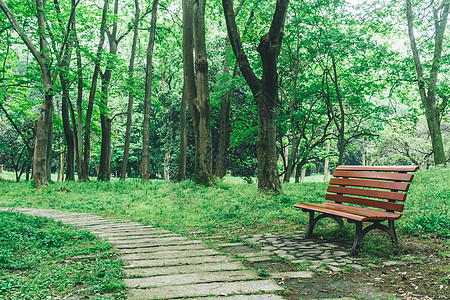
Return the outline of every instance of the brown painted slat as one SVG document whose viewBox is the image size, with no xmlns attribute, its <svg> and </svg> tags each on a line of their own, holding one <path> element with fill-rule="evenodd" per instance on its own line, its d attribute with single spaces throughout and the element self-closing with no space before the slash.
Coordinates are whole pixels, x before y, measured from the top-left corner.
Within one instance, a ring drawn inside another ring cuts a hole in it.
<svg viewBox="0 0 450 300">
<path fill-rule="evenodd" d="M 403 203 L 397 203 L 371 199 L 355 197 L 346 196 L 331 194 L 326 194 L 326 200 L 355 204 L 364 206 L 378 208 L 388 210 L 402 212 L 404 207 Z"/>
<path fill-rule="evenodd" d="M 344 211 L 356 214 L 365 216 L 370 219 L 396 220 L 400 218 L 402 214 L 383 211 L 360 207 L 346 205 L 330 202 L 323 202 L 324 206 L 333 209 L 341 211 Z"/>
<path fill-rule="evenodd" d="M 405 193 L 393 192 L 377 190 L 354 188 L 335 186 L 329 186 L 326 192 L 341 194 L 369 197 L 390 200 L 401 201 L 405 201 L 407 196 Z"/>
<path fill-rule="evenodd" d="M 330 184 L 337 185 L 350 186 L 365 187 L 385 189 L 391 190 L 404 191 L 408 191 L 410 185 L 409 183 L 401 182 L 380 181 L 374 180 L 351 179 L 335 178 L 330 178 Z"/>
<path fill-rule="evenodd" d="M 418 170 L 420 166 L 365 166 L 347 165 L 337 166 L 336 170 L 359 171 L 379 171 L 398 172 L 414 172 Z"/>
<path fill-rule="evenodd" d="M 358 178 L 372 179 L 396 181 L 411 182 L 414 176 L 413 174 L 391 173 L 372 172 L 368 171 L 342 171 L 336 170 L 333 175 L 335 177 Z"/>
<path fill-rule="evenodd" d="M 315 211 L 332 215 L 334 215 L 361 222 L 365 221 L 367 218 L 363 216 L 355 214 L 339 211 L 333 209 L 327 208 L 322 204 L 308 203 L 298 203 L 293 206 L 295 207 L 311 211 Z"/>
</svg>

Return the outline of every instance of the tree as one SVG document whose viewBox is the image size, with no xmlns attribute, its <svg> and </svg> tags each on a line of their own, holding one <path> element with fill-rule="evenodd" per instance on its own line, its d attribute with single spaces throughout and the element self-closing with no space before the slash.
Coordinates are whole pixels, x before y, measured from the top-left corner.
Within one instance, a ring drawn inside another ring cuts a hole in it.
<svg viewBox="0 0 450 300">
<path fill-rule="evenodd" d="M 262 79 L 258 79 L 250 65 L 247 56 L 244 51 L 236 23 L 232 0 L 222 0 L 227 27 L 227 31 L 230 38 L 230 42 L 242 73 L 251 90 L 258 107 L 258 143 L 257 147 L 258 165 L 258 188 L 262 190 L 270 190 L 276 192 L 281 192 L 281 186 L 278 174 L 276 143 L 276 114 L 278 82 L 277 69 L 277 60 L 280 52 L 287 9 L 289 0 L 277 0 L 275 11 L 273 15 L 272 22 L 268 33 L 261 37 L 259 45 L 257 49 L 261 57 L 263 72 Z"/>
<path fill-rule="evenodd" d="M 417 76 L 417 81 L 421 100 L 424 107 L 432 144 L 434 156 L 434 161 L 436 165 L 446 165 L 446 160 L 440 125 L 441 119 L 440 115 L 441 110 L 437 102 L 437 81 L 441 62 L 444 36 L 449 12 L 450 0 L 444 0 L 437 6 L 431 5 L 433 10 L 434 34 L 434 50 L 428 77 L 425 76 L 418 49 L 414 32 L 414 20 L 411 1 L 406 0 L 406 7 L 409 39 Z M 448 97 L 443 96 L 443 100 L 448 102 Z"/>
<path fill-rule="evenodd" d="M 53 106 L 53 86 L 57 76 L 57 69 L 52 71 L 52 65 L 53 59 L 51 51 L 49 47 L 50 43 L 47 39 L 47 20 L 45 15 L 46 7 L 46 0 L 35 0 L 39 43 L 39 51 L 30 38 L 19 24 L 9 8 L 3 0 L 0 0 L 0 6 L 10 22 L 13 28 L 25 44 L 36 60 L 40 67 L 43 93 L 43 103 L 40 116 L 35 121 L 33 127 L 35 135 L 35 143 L 33 159 L 33 180 L 36 187 L 47 185 L 50 179 L 50 168 L 52 152 Z M 69 33 L 69 29 L 65 33 L 65 38 L 61 48 L 64 49 Z M 56 61 L 61 61 L 62 50 L 61 50 Z M 71 17 L 74 15 L 74 7 L 71 13 Z"/>
<path fill-rule="evenodd" d="M 152 70 L 153 48 L 155 39 L 156 29 L 156 20 L 157 16 L 158 0 L 153 0 L 152 11 L 152 15 L 150 33 L 147 49 L 147 54 L 146 77 L 145 88 L 144 111 L 143 136 L 142 163 L 142 176 L 143 180 L 149 180 L 149 156 L 150 116 L 151 101 L 152 79 Z"/>
<path fill-rule="evenodd" d="M 205 30 L 205 0 L 194 1 L 192 0 L 183 0 L 183 62 L 184 84 L 184 97 L 186 97 L 193 124 L 195 143 L 195 162 L 194 179 L 196 183 L 207 185 L 212 184 L 212 145 L 210 115 L 210 103 L 208 85 L 208 65 L 206 53 Z M 195 46 L 195 76 L 194 73 L 194 61 L 193 52 Z"/>
<path fill-rule="evenodd" d="M 120 176 L 121 180 L 125 180 L 129 155 L 129 151 L 131 138 L 131 133 L 132 113 L 134 98 L 134 70 L 135 60 L 137 49 L 137 43 L 139 32 L 139 23 L 140 13 L 139 0 L 135 0 L 135 11 L 134 24 L 133 37 L 132 48 L 129 63 L 128 73 L 129 79 L 129 89 L 130 89 L 128 97 L 127 113 L 126 132 L 124 151 L 122 162 L 122 166 Z"/>
<path fill-rule="evenodd" d="M 106 20 L 108 9 L 109 4 L 109 0 L 104 0 L 104 4 L 102 14 L 100 29 L 100 36 L 96 54 L 94 60 L 94 68 L 92 76 L 92 82 L 89 97 L 85 120 L 84 143 L 84 150 L 82 167 L 80 169 L 81 172 L 78 175 L 80 180 L 89 181 L 89 167 L 91 156 L 91 127 L 92 117 L 98 77 L 100 72 L 102 52 L 107 27 Z M 78 76 L 82 75 L 79 68 Z M 78 107 L 81 109 L 81 106 Z M 80 98 L 80 92 L 79 95 Z"/>
</svg>

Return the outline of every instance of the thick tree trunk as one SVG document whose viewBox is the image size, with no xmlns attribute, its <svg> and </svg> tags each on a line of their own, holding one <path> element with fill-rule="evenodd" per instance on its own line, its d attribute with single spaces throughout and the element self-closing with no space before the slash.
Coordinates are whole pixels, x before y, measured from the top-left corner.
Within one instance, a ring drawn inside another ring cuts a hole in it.
<svg viewBox="0 0 450 300">
<path fill-rule="evenodd" d="M 152 67 L 153 49 L 155 37 L 156 29 L 156 20 L 157 16 L 158 0 L 153 0 L 151 26 L 150 31 L 150 35 L 147 48 L 147 57 L 146 76 L 145 89 L 144 110 L 143 133 L 142 165 L 142 176 L 143 180 L 149 180 L 149 162 L 149 144 L 150 116 L 151 101 L 152 79 Z"/>
<path fill-rule="evenodd" d="M 415 64 L 416 71 L 420 96 L 425 109 L 425 113 L 430 134 L 434 157 L 434 161 L 436 165 L 446 165 L 446 161 L 445 154 L 441 132 L 439 110 L 436 105 L 436 91 L 437 79 L 440 67 L 441 61 L 444 35 L 447 23 L 450 5 L 449 1 L 444 0 L 440 6 L 442 10 L 439 18 L 438 15 L 438 9 L 434 9 L 435 29 L 435 39 L 433 59 L 432 59 L 429 78 L 425 78 L 416 43 L 414 33 L 414 25 L 412 7 L 410 0 L 406 0 L 408 31 L 412 53 Z"/>
<path fill-rule="evenodd" d="M 208 81 L 208 66 L 206 50 L 205 31 L 205 0 L 194 1 L 193 10 L 193 31 L 195 51 L 195 65 L 197 84 L 197 96 L 194 102 L 190 105 L 193 112 L 192 117 L 194 121 L 195 143 L 196 149 L 194 178 L 197 183 L 208 185 L 212 183 L 212 140 L 211 133 L 210 110 L 209 88 Z"/>
<path fill-rule="evenodd" d="M 270 190 L 276 192 L 281 192 L 281 185 L 278 175 L 276 141 L 276 116 L 277 94 L 277 60 L 280 52 L 287 9 L 289 0 L 278 0 L 276 6 L 269 32 L 261 38 L 258 50 L 262 60 L 263 71 L 262 80 L 258 79 L 251 68 L 247 57 L 244 51 L 237 27 L 234 13 L 232 0 L 222 0 L 227 27 L 227 30 L 233 50 L 241 71 L 252 92 L 258 107 L 258 114 L 259 126 L 257 151 L 258 159 L 258 188 L 261 190 Z"/>
<path fill-rule="evenodd" d="M 33 127 L 35 135 L 35 145 L 33 159 L 33 178 L 35 187 L 38 187 L 42 185 L 48 185 L 51 174 L 50 172 L 50 168 L 52 145 L 51 139 L 53 123 L 53 103 L 52 101 L 53 97 L 51 91 L 44 91 L 44 102 L 40 116 L 35 121 Z"/>
<path fill-rule="evenodd" d="M 139 29 L 139 23 L 140 13 L 139 0 L 135 0 L 135 10 L 134 29 L 132 49 L 130 59 L 128 72 L 129 74 L 130 90 L 128 100 L 127 112 L 126 131 L 124 150 L 123 159 L 120 177 L 121 180 L 125 180 L 127 171 L 127 167 L 129 155 L 129 151 L 131 138 L 131 132 L 132 114 L 134 98 L 134 68 L 135 60 L 137 49 L 137 44 Z"/>
</svg>

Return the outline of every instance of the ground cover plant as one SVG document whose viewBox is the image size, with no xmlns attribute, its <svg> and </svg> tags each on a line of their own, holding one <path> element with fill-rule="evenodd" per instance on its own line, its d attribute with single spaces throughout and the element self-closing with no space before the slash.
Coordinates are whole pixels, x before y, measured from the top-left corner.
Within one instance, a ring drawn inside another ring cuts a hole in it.
<svg viewBox="0 0 450 300">
<path fill-rule="evenodd" d="M 47 218 L 30 216 L 9 211 L 0 212 L 0 299 L 61 299 L 75 295 L 92 299 L 124 299 L 125 287 L 122 278 L 122 263 L 116 257 L 109 244 L 101 241 L 94 235 L 86 231 L 80 231 Z"/>
<path fill-rule="evenodd" d="M 145 182 L 133 179 L 124 181 L 114 180 L 107 182 L 55 182 L 48 186 L 34 189 L 29 182 L 0 181 L 0 206 L 50 208 L 72 211 L 93 213 L 108 217 L 115 217 L 163 227 L 187 235 L 193 232 L 198 236 L 224 236 L 235 241 L 239 236 L 267 232 L 281 232 L 306 228 L 308 215 L 291 207 L 298 202 L 323 202 L 328 183 L 311 181 L 300 184 L 283 184 L 283 194 L 267 194 L 258 192 L 256 184 L 249 184 L 235 178 L 227 178 L 214 186 L 206 187 L 187 181 L 180 183 L 164 183 L 161 179 Z M 385 233 L 374 231 L 365 237 L 362 250 L 358 255 L 369 268 L 362 271 L 321 274 L 324 278 L 329 277 L 368 284 L 397 295 L 420 295 L 444 300 L 450 292 L 450 271 L 449 267 L 450 253 L 449 213 L 450 202 L 450 170 L 443 168 L 417 171 L 410 189 L 402 218 L 396 222 L 400 243 L 399 247 L 394 247 Z M 319 222 L 315 232 L 316 238 L 341 244 L 345 249 L 350 249 L 354 236 L 354 224 L 347 224 L 344 231 L 332 220 L 325 219 Z M 399 262 L 399 266 L 385 267 L 381 261 L 394 260 Z"/>
<path fill-rule="evenodd" d="M 307 215 L 291 207 L 298 202 L 323 202 L 327 183 L 321 182 L 308 182 L 301 184 L 284 184 L 282 195 L 259 193 L 255 184 L 244 184 L 234 180 L 224 180 L 211 187 L 205 187 L 189 181 L 178 183 L 166 183 L 161 180 L 154 180 L 146 182 L 136 179 L 128 179 L 124 181 L 114 180 L 110 182 L 93 181 L 89 182 L 59 182 L 37 189 L 32 189 L 27 182 L 0 181 L 0 206 L 50 208 L 81 212 L 89 212 L 101 215 L 127 219 L 164 227 L 181 232 L 204 231 L 209 234 L 234 234 L 267 231 L 281 231 L 304 226 L 307 222 Z M 450 211 L 446 208 L 450 207 L 450 170 L 445 168 L 437 168 L 430 170 L 421 170 L 417 172 L 410 188 L 403 216 L 397 223 L 402 233 L 430 236 L 449 236 Z"/>
</svg>

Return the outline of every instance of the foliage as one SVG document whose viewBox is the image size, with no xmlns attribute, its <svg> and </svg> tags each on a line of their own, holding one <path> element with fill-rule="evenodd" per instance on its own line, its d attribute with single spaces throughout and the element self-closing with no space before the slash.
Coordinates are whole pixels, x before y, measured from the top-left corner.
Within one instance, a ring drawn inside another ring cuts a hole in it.
<svg viewBox="0 0 450 300">
<path fill-rule="evenodd" d="M 29 216 L 13 212 L 0 212 L 0 299 L 32 299 L 61 298 L 74 295 L 80 295 L 98 299 L 125 299 L 123 278 L 121 261 L 116 259 L 110 245 L 100 241 L 96 236 L 86 231 L 77 230 L 46 218 Z"/>
</svg>

